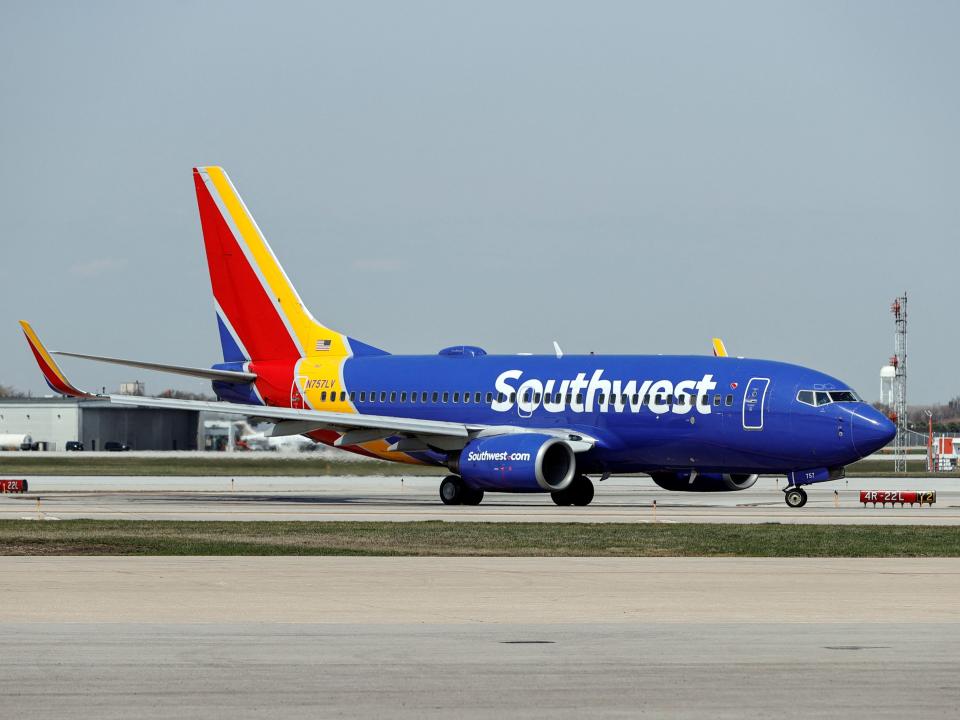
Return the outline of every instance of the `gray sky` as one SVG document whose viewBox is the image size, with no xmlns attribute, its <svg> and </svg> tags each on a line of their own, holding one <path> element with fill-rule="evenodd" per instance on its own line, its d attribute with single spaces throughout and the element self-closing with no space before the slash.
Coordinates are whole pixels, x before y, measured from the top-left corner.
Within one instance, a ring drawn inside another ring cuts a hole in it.
<svg viewBox="0 0 960 720">
<path fill-rule="evenodd" d="M 15 320 L 29 318 L 50 347 L 202 366 L 220 358 L 190 170 L 196 164 L 223 164 L 315 316 L 332 327 L 397 353 L 430 352 L 454 343 L 482 344 L 489 352 L 550 352 L 553 338 L 568 352 L 708 353 L 711 335 L 721 335 L 733 354 L 789 360 L 836 374 L 876 400 L 879 369 L 894 347 L 889 302 L 904 289 L 910 291 L 910 401 L 941 401 L 959 393 L 960 181 L 959 4 L 947 2 L 643 3 L 581 2 L 188 3 L 6 2 L 0 8 L 0 383 L 45 392 Z M 204 388 L 199 382 L 68 359 L 63 365 L 78 384 L 99 387 L 140 376 L 151 390 Z"/>
</svg>

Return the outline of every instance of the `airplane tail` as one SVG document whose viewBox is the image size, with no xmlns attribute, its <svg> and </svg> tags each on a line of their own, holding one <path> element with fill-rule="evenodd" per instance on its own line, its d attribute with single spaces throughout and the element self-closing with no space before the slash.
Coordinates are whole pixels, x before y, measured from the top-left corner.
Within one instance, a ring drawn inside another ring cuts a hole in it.
<svg viewBox="0 0 960 720">
<path fill-rule="evenodd" d="M 321 324 L 310 314 L 224 170 L 215 166 L 194 168 L 194 180 L 223 353 L 225 362 L 256 360 L 278 360 L 320 356 L 341 357 L 356 355 L 382 355 L 386 352 L 352 339 Z"/>
</svg>

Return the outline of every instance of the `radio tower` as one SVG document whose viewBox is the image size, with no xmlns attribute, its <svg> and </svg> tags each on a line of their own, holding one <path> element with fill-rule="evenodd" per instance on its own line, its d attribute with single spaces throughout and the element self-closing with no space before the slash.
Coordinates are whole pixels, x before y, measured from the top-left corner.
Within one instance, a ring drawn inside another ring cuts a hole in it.
<svg viewBox="0 0 960 720">
<path fill-rule="evenodd" d="M 895 472 L 906 472 L 906 439 L 907 405 L 906 393 L 907 377 L 907 295 L 905 291 L 902 296 L 896 298 L 891 306 L 891 311 L 894 317 L 895 325 L 895 353 L 891 360 L 891 364 L 895 369 L 893 393 L 893 409 L 896 419 L 897 433 L 895 441 Z"/>
</svg>

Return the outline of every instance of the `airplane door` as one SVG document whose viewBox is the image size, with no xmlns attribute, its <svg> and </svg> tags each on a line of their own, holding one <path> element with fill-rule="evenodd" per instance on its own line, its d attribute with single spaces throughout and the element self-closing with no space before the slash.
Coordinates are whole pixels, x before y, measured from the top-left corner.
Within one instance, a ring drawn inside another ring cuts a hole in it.
<svg viewBox="0 0 960 720">
<path fill-rule="evenodd" d="M 748 383 L 744 394 L 742 414 L 742 425 L 744 430 L 762 430 L 764 425 L 764 409 L 765 399 L 770 381 L 769 378 L 752 378 Z"/>
<path fill-rule="evenodd" d="M 291 386 L 290 399 L 290 407 L 296 409 L 304 409 L 305 405 L 303 389 L 307 380 L 307 376 L 299 375 L 295 377 Z"/>
</svg>

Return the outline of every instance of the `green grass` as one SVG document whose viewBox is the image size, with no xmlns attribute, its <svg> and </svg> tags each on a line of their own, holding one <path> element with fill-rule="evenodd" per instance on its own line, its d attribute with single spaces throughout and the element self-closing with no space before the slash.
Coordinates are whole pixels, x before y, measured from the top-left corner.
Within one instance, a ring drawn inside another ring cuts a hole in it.
<svg viewBox="0 0 960 720">
<path fill-rule="evenodd" d="M 72 520 L 55 522 L 0 520 L 0 544 L 5 555 L 328 555 L 423 556 L 640 556 L 819 557 L 960 557 L 960 528 L 915 526 L 735 524 L 643 524 L 391 522 L 237 522 Z"/>
</svg>

